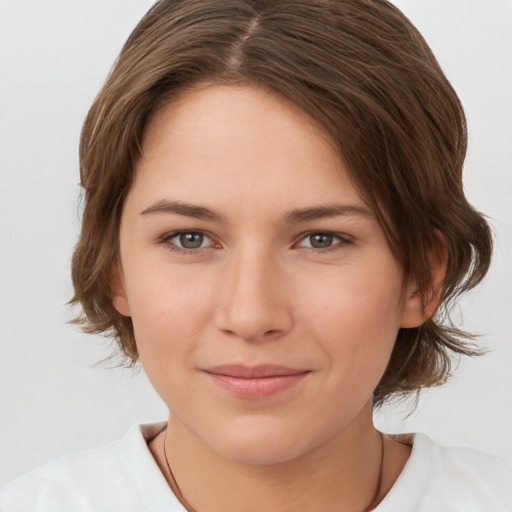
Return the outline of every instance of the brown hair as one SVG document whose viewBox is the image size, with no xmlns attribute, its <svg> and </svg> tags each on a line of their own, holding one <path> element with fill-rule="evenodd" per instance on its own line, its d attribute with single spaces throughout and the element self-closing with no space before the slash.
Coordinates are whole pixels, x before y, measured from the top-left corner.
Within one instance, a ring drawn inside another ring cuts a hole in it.
<svg viewBox="0 0 512 512">
<path fill-rule="evenodd" d="M 85 203 L 81 235 L 73 256 L 72 273 L 75 294 L 71 302 L 82 306 L 83 312 L 75 319 L 86 331 L 114 336 L 127 362 L 133 364 L 139 359 L 131 320 L 114 310 L 108 277 L 118 252 L 118 234 L 123 203 L 132 181 L 144 131 L 152 115 L 175 96 L 204 82 L 226 84 L 254 84 L 270 88 L 294 102 L 322 127 L 345 162 L 355 186 L 376 215 L 406 279 L 418 283 L 422 298 L 431 294 L 431 259 L 446 242 L 447 266 L 438 313 L 418 328 L 400 329 L 387 370 L 375 392 L 375 404 L 381 404 L 387 397 L 442 383 L 450 375 L 450 354 L 476 354 L 469 335 L 442 321 L 450 301 L 482 280 L 490 264 L 492 244 L 490 229 L 483 217 L 468 204 L 462 189 L 462 170 L 467 144 L 466 123 L 461 103 L 424 39 L 402 13 L 386 0 L 161 0 L 152 7 L 130 35 L 84 123 L 80 146 L 80 171 Z"/>
</svg>

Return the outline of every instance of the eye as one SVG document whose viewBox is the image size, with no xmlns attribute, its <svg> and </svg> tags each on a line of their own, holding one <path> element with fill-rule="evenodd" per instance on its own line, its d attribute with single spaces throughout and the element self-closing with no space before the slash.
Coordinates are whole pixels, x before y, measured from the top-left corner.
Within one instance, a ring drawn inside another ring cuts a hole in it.
<svg viewBox="0 0 512 512">
<path fill-rule="evenodd" d="M 187 250 L 191 250 L 198 249 L 210 246 L 214 243 L 212 239 L 202 232 L 198 231 L 183 231 L 173 233 L 165 237 L 162 241 L 168 243 L 178 249 Z"/>
<path fill-rule="evenodd" d="M 308 247 L 314 249 L 327 249 L 334 248 L 339 245 L 350 243 L 350 242 L 347 238 L 335 233 L 323 232 L 314 232 L 316 233 L 311 233 L 304 237 L 297 246 L 304 247 Z"/>
</svg>

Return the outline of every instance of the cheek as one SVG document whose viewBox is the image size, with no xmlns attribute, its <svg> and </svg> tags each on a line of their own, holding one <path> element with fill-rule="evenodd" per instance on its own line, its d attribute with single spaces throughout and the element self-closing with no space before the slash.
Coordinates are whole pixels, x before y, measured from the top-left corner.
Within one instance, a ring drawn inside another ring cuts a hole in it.
<svg viewBox="0 0 512 512">
<path fill-rule="evenodd" d="M 154 270 L 131 275 L 135 278 L 127 284 L 127 292 L 137 345 L 142 362 L 146 366 L 151 360 L 159 363 L 177 361 L 177 355 L 191 351 L 199 338 L 206 320 L 211 317 L 212 301 L 210 297 L 211 291 L 179 272 L 168 273 Z"/>
<path fill-rule="evenodd" d="M 304 306 L 304 311 L 310 311 L 309 316 L 308 329 L 314 338 L 320 341 L 332 367 L 338 369 L 331 374 L 343 378 L 352 376 L 357 383 L 357 377 L 375 375 L 378 381 L 379 375 L 385 369 L 396 338 L 400 323 L 401 309 L 399 304 L 401 275 L 395 267 L 387 265 L 388 272 L 370 274 L 356 269 L 346 273 L 338 279 L 331 279 L 323 286 L 316 286 L 306 290 L 308 299 Z"/>
</svg>

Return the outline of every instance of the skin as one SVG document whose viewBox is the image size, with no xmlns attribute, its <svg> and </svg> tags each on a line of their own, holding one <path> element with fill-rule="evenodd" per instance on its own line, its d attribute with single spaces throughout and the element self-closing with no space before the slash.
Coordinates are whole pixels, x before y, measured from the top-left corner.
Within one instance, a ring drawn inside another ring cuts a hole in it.
<svg viewBox="0 0 512 512">
<path fill-rule="evenodd" d="M 411 282 L 402 295 L 402 272 L 391 253 L 381 228 L 356 191 L 343 164 L 321 132 L 299 108 L 278 95 L 257 87 L 208 85 L 186 93 L 159 111 L 148 126 L 134 182 L 124 205 L 120 229 L 120 253 L 112 278 L 114 305 L 121 314 L 132 317 L 140 359 L 151 382 L 170 409 L 166 451 L 184 499 L 197 511 L 362 511 L 376 492 L 380 469 L 381 441 L 372 421 L 372 393 L 385 370 L 399 327 L 420 325 L 427 316 Z M 307 376 L 293 387 L 262 399 L 249 399 L 233 395 L 213 384 L 204 369 L 227 363 L 251 365 L 270 363 L 308 370 Z M 407 460 L 411 449 L 386 437 L 382 484 L 378 500 L 391 488 Z M 325 217 L 289 218 L 293 211 L 334 205 L 343 205 L 341 213 Z M 200 248 L 180 248 L 180 229 L 203 234 Z M 163 433 L 150 443 L 150 448 L 165 477 L 170 478 L 163 457 Z M 208 208 L 220 218 L 196 218 L 197 211 L 171 208 L 168 203 L 177 202 Z M 318 247 L 318 239 L 326 243 L 328 251 Z M 426 309 L 435 310 L 434 297 Z"/>
</svg>

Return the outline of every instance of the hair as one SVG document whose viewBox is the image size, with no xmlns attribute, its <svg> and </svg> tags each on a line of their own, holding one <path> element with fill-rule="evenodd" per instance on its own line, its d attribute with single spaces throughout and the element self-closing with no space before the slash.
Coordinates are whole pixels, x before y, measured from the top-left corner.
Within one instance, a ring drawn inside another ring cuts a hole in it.
<svg viewBox="0 0 512 512">
<path fill-rule="evenodd" d="M 84 204 L 81 233 L 72 259 L 72 276 L 75 293 L 70 303 L 82 306 L 75 320 L 86 332 L 101 333 L 117 340 L 124 363 L 132 366 L 139 360 L 131 318 L 120 315 L 113 306 L 110 279 L 119 248 L 119 228 L 123 205 L 133 179 L 136 164 L 141 155 L 143 134 L 153 115 L 176 96 L 201 84 L 251 85 L 269 88 L 299 106 L 324 132 L 345 163 L 355 187 L 376 216 L 404 276 L 404 282 L 414 281 L 425 304 L 432 291 L 431 272 L 433 255 L 445 254 L 447 262 L 438 311 L 418 328 L 400 328 L 389 363 L 374 394 L 377 407 L 392 396 L 402 395 L 443 383 L 451 374 L 451 356 L 479 354 L 470 335 L 454 326 L 448 317 L 449 307 L 459 294 L 479 284 L 489 268 L 492 249 L 491 231 L 483 216 L 468 203 L 463 193 L 462 172 L 467 142 L 466 121 L 461 103 L 421 34 L 397 8 L 385 0 L 160 0 L 148 12 L 131 33 L 86 118 L 81 135 L 79 155 Z"/>
</svg>

